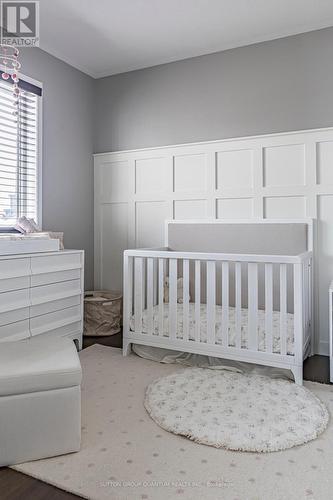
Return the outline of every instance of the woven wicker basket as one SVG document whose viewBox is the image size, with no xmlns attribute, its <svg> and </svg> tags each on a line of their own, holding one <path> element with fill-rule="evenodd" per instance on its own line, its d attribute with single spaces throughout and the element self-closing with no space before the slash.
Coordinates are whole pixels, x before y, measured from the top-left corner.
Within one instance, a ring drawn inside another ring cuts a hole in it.
<svg viewBox="0 0 333 500">
<path fill-rule="evenodd" d="M 102 291 L 89 291 L 85 293 L 84 306 L 84 336 L 108 336 L 116 334 L 121 331 L 122 307 L 122 296 L 120 292 Z"/>
</svg>

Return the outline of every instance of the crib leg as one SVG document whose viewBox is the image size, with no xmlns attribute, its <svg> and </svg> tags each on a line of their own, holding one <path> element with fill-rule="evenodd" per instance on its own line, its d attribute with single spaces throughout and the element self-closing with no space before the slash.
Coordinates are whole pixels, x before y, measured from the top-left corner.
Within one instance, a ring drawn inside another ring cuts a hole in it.
<svg viewBox="0 0 333 500">
<path fill-rule="evenodd" d="M 125 339 L 123 339 L 123 355 L 124 357 L 130 354 L 131 350 L 131 342 L 129 340 Z"/>
<path fill-rule="evenodd" d="M 291 369 L 291 370 L 294 376 L 295 383 L 300 386 L 303 385 L 303 366 L 296 366 Z"/>
</svg>

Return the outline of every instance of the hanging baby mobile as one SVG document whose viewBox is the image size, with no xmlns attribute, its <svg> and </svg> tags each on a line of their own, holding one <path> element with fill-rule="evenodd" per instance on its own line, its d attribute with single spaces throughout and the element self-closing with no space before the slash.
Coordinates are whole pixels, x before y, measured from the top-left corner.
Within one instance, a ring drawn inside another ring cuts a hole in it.
<svg viewBox="0 0 333 500">
<path fill-rule="evenodd" d="M 19 51 L 17 47 L 3 44 L 0 47 L 0 65 L 3 69 L 1 76 L 3 80 L 13 82 L 13 99 L 14 109 L 13 113 L 15 116 L 18 114 L 18 110 L 20 91 L 18 83 L 19 83 L 19 75 L 18 75 L 21 65 L 18 59 Z"/>
</svg>

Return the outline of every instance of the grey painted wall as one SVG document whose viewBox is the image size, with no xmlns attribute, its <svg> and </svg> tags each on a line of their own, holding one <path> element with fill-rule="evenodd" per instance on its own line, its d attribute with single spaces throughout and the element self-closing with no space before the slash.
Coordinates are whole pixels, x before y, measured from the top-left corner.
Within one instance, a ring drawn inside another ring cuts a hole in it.
<svg viewBox="0 0 333 500">
<path fill-rule="evenodd" d="M 323 30 L 141 70 L 98 80 L 93 79 L 39 49 L 26 49 L 21 52 L 22 72 L 44 83 L 43 113 L 43 228 L 65 231 L 66 247 L 83 248 L 86 252 L 86 286 L 90 288 L 93 282 L 93 182 L 92 151 L 99 152 L 145 147 L 327 126 L 333 126 L 333 27 Z"/>
<path fill-rule="evenodd" d="M 84 249 L 86 253 L 86 287 L 91 287 L 93 282 L 93 168 L 92 163 L 93 141 L 93 114 L 94 80 L 56 58 L 37 48 L 29 48 L 21 51 L 22 73 L 43 82 L 43 161 L 42 165 L 43 215 L 43 229 L 64 231 L 66 248 Z"/>
<path fill-rule="evenodd" d="M 101 152 L 182 143 L 329 126 L 333 126 L 333 28 L 318 31 L 245 47 L 100 79 L 95 84 L 97 100 L 95 120 L 94 151 Z"/>
</svg>

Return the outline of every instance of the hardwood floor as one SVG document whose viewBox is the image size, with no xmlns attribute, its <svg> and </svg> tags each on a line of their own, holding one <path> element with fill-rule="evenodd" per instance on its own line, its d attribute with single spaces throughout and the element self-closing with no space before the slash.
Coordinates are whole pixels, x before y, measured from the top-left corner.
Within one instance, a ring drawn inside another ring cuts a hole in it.
<svg viewBox="0 0 333 500">
<path fill-rule="evenodd" d="M 1 500 L 71 500 L 81 498 L 77 496 L 66 492 L 48 484 L 18 472 L 12 470 L 8 468 L 0 468 L 0 496 Z"/>
<path fill-rule="evenodd" d="M 121 348 L 122 346 L 122 333 L 119 333 L 111 336 L 101 337 L 84 337 L 83 340 L 83 349 L 88 347 L 96 343 L 108 346 Z"/>
<path fill-rule="evenodd" d="M 0 500 L 70 500 L 82 498 L 61 490 L 46 483 L 7 468 L 0 468 Z M 329 357 L 316 355 L 304 361 L 304 379 L 324 383 L 329 383 Z M 119 334 L 108 337 L 84 337 L 83 348 L 85 348 L 96 343 L 114 347 L 121 347 L 122 343 L 122 335 Z"/>
<path fill-rule="evenodd" d="M 330 382 L 330 369 L 329 356 L 315 355 L 306 359 L 304 363 L 304 370 L 303 375 L 305 380 L 327 384 L 331 383 Z"/>
</svg>

